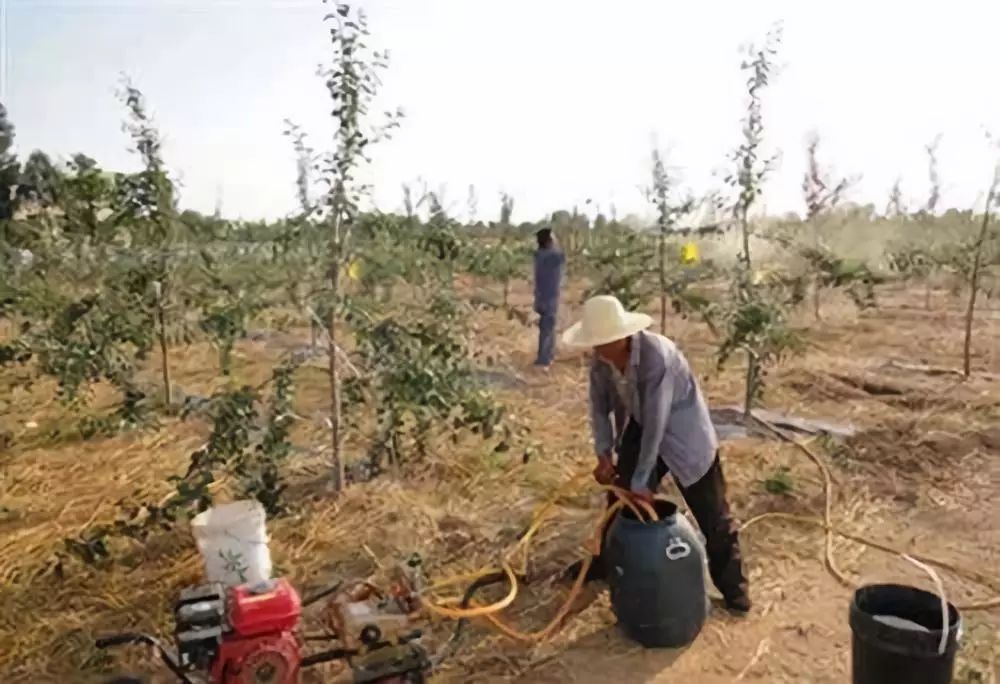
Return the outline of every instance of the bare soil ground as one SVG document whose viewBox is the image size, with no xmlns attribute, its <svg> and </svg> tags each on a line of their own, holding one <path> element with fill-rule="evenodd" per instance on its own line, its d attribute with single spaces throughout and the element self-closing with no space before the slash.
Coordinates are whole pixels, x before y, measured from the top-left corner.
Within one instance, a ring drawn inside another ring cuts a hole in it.
<svg viewBox="0 0 1000 684">
<path fill-rule="evenodd" d="M 947 560 L 997 578 L 994 593 L 1000 593 L 1000 382 L 982 373 L 970 380 L 885 366 L 890 361 L 958 368 L 961 349 L 961 303 L 939 292 L 931 312 L 922 311 L 922 290 L 882 292 L 881 310 L 860 315 L 835 297 L 828 298 L 823 323 L 810 324 L 808 350 L 771 373 L 765 405 L 785 412 L 852 425 L 860 432 L 844 445 L 818 444 L 835 477 L 834 523 L 850 532 Z M 69 413 L 55 401 L 52 387 L 42 382 L 29 391 L 0 389 L 8 401 L 0 425 L 10 443 L 0 449 L 0 678 L 4 682 L 95 682 L 100 672 L 158 672 L 156 661 L 144 653 L 101 654 L 90 646 L 96 633 L 137 627 L 166 635 L 173 596 L 200 577 L 201 565 L 187 530 L 163 533 L 142 546 L 117 541 L 113 551 L 124 560 L 107 569 L 56 560 L 63 538 L 76 535 L 90 523 L 113 520 L 121 502 L 158 500 L 171 490 L 165 478 L 181 470 L 207 433 L 203 424 L 167 419 L 154 431 L 83 442 L 73 435 Z M 276 568 L 307 591 L 341 577 L 363 578 L 417 550 L 434 578 L 492 565 L 557 486 L 591 465 L 585 394 L 586 360 L 563 351 L 550 374 L 532 372 L 533 331 L 495 313 L 476 319 L 477 341 L 501 356 L 487 378 L 531 428 L 540 452 L 525 463 L 521 451 L 493 454 L 475 440 L 442 441 L 427 462 L 407 466 L 398 476 L 356 486 L 334 502 L 323 485 L 325 380 L 320 370 L 307 368 L 301 373 L 293 480 L 296 514 L 269 524 Z M 473 625 L 440 681 L 607 682 L 847 682 L 850 675 L 850 635 L 846 614 L 851 593 L 824 568 L 821 529 L 768 520 L 746 530 L 742 538 L 756 608 L 742 620 L 714 609 L 698 641 L 681 651 L 645 651 L 619 636 L 604 593 L 589 589 L 564 627 L 551 642 L 530 646 L 507 639 L 484 624 Z M 791 444 L 747 438 L 723 444 L 723 462 L 736 515 L 744 521 L 764 511 L 822 514 L 822 479 L 814 464 Z M 567 590 L 546 579 L 578 556 L 600 506 L 600 493 L 588 490 L 564 500 L 559 513 L 540 533 L 530 559 L 533 578 L 504 616 L 526 631 L 546 624 Z M 964 613 L 965 625 L 956 682 L 996 682 L 1000 665 L 1000 610 Z M 711 405 L 732 405 L 741 397 L 739 367 L 715 372 L 711 334 L 699 323 L 670 319 L 670 331 L 697 368 Z M 838 538 L 834 548 L 838 566 L 856 582 L 901 581 L 931 588 L 929 579 L 902 559 Z M 184 390 L 205 395 L 218 385 L 211 349 L 189 348 L 175 374 Z M 240 345 L 237 376 L 259 382 L 281 350 L 267 336 Z M 985 314 L 977 325 L 974 367 L 1000 374 L 1000 320 Z M 990 590 L 944 571 L 949 598 L 960 604 L 991 597 Z M 785 467 L 793 489 L 783 496 L 766 492 L 763 482 Z M 428 630 L 433 645 L 449 635 L 451 623 L 435 621 Z M 577 308 L 566 306 L 563 315 L 567 325 Z"/>
</svg>

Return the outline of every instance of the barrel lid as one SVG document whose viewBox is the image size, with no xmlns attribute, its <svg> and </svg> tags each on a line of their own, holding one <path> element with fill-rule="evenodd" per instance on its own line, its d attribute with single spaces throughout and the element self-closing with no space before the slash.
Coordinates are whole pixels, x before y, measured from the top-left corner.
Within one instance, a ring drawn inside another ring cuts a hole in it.
<svg viewBox="0 0 1000 684">
<path fill-rule="evenodd" d="M 266 579 L 248 586 L 248 592 L 253 595 L 259 595 L 268 593 L 274 590 L 276 583 L 273 579 Z"/>
</svg>

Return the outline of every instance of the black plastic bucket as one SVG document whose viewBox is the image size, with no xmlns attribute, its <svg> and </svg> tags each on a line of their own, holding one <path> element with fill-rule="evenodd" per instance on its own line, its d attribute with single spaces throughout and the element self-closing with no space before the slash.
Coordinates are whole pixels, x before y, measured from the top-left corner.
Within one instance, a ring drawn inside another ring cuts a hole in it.
<svg viewBox="0 0 1000 684">
<path fill-rule="evenodd" d="M 858 589 L 850 606 L 849 621 L 852 632 L 852 667 L 854 684 L 885 684 L 889 682 L 905 682 L 909 684 L 946 684 L 951 681 L 962 621 L 957 610 L 950 602 L 947 606 L 948 631 L 944 652 L 939 653 L 943 623 L 941 598 L 935 594 L 908 586 L 892 584 L 869 585 Z"/>
</svg>

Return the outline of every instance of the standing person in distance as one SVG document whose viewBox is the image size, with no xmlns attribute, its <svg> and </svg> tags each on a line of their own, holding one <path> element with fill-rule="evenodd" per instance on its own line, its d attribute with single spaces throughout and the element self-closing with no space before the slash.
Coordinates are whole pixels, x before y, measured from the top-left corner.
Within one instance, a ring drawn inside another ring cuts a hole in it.
<svg viewBox="0 0 1000 684">
<path fill-rule="evenodd" d="M 555 331 L 565 263 L 565 255 L 559 247 L 550 228 L 544 228 L 536 232 L 537 249 L 534 255 L 534 310 L 539 316 L 539 333 L 537 355 L 534 366 L 548 370 L 554 358 L 556 335 Z"/>
<path fill-rule="evenodd" d="M 590 298 L 584 305 L 582 319 L 563 334 L 563 343 L 570 347 L 593 349 L 593 357 L 589 377 L 589 395 L 593 439 L 598 462 L 593 475 L 601 484 L 614 484 L 629 491 L 634 498 L 651 503 L 664 475 L 672 473 L 706 540 L 709 574 L 731 611 L 744 614 L 751 609 L 747 580 L 743 568 L 736 524 L 730 512 L 716 434 L 705 399 L 684 355 L 669 338 L 647 331 L 653 319 L 644 313 L 626 312 L 617 298 L 604 295 Z M 586 579 L 604 579 L 604 563 L 597 556 Z M 570 568 L 571 575 L 579 572 L 579 565 Z M 608 505 L 614 503 L 615 497 L 609 492 Z"/>
</svg>

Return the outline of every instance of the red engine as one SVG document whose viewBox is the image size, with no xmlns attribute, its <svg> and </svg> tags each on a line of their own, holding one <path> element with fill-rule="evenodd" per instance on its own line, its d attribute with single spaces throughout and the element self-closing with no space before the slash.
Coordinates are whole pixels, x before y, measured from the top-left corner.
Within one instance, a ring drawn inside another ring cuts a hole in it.
<svg viewBox="0 0 1000 684">
<path fill-rule="evenodd" d="M 255 585 L 244 585 L 223 591 L 220 585 L 202 586 L 183 591 L 175 609 L 178 655 L 181 667 L 211 671 L 212 681 L 221 684 L 295 684 L 299 681 L 300 645 L 295 633 L 301 613 L 301 600 L 293 586 L 284 578 Z"/>
<path fill-rule="evenodd" d="M 340 643 L 337 647 L 303 656 L 297 634 L 303 603 L 293 586 L 284 578 L 253 585 L 244 585 L 227 589 L 215 583 L 184 589 L 175 605 L 175 633 L 176 655 L 153 636 L 141 633 L 125 633 L 101 637 L 95 642 L 98 649 L 131 644 L 148 644 L 156 649 L 164 663 L 182 684 L 193 684 L 207 676 L 213 684 L 298 684 L 301 669 L 324 662 L 343 661 L 349 668 L 354 682 L 373 684 L 423 683 L 433 664 L 419 642 L 420 630 L 399 635 L 398 630 L 408 625 L 408 613 L 415 610 L 409 589 L 394 592 L 371 604 L 354 590 L 337 593 L 329 602 L 329 611 L 339 616 L 335 630 L 327 637 Z M 331 592 L 315 595 L 312 603 Z"/>
</svg>

